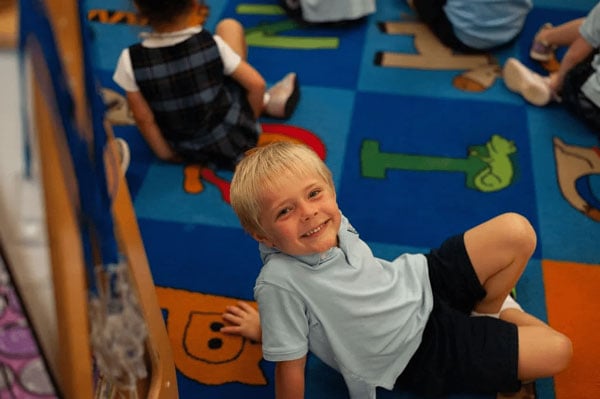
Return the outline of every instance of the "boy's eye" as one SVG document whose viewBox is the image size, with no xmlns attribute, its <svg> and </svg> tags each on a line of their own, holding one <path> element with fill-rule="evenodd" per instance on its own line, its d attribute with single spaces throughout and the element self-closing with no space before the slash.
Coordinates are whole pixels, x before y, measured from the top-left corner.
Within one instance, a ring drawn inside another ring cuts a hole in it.
<svg viewBox="0 0 600 399">
<path fill-rule="evenodd" d="M 318 195 L 321 191 L 321 189 L 317 189 L 310 191 L 309 196 L 309 198 L 312 198 Z"/>
<path fill-rule="evenodd" d="M 286 215 L 288 212 L 289 214 L 290 208 L 283 208 L 285 209 L 281 209 L 277 214 L 277 217 L 280 217 Z"/>
</svg>

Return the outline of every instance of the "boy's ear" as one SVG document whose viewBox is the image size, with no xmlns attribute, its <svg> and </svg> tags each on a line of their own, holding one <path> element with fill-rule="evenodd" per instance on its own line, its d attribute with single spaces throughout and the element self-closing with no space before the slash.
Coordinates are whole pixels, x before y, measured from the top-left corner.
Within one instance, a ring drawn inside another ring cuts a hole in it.
<svg viewBox="0 0 600 399">
<path fill-rule="evenodd" d="M 254 233 L 251 233 L 252 237 L 257 241 L 266 245 L 270 247 L 273 247 L 274 245 L 272 241 L 268 239 L 269 238 L 265 236 L 260 233 L 256 232 L 252 232 Z"/>
</svg>

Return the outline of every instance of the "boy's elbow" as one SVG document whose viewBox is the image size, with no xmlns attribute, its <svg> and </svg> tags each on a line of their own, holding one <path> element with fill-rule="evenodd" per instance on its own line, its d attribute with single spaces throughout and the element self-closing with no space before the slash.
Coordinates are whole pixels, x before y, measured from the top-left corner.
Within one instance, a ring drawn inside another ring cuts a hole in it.
<svg viewBox="0 0 600 399">
<path fill-rule="evenodd" d="M 174 156 L 170 153 L 160 152 L 155 152 L 156 157 L 160 160 L 164 162 L 171 162 L 173 157 Z"/>
<path fill-rule="evenodd" d="M 266 90 L 266 81 L 262 78 L 260 78 L 260 79 L 253 83 L 251 90 L 256 93 L 264 93 Z"/>
</svg>

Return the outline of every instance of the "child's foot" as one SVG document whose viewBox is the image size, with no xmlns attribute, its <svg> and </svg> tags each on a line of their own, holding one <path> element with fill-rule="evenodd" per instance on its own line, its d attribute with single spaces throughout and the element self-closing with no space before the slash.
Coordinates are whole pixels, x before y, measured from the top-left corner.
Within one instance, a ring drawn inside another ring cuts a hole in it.
<svg viewBox="0 0 600 399">
<path fill-rule="evenodd" d="M 515 58 L 509 58 L 505 63 L 502 74 L 507 87 L 512 91 L 522 95 L 528 102 L 538 106 L 543 106 L 548 104 L 552 98 L 552 92 L 546 79 L 538 74 L 530 70 Z"/>
<path fill-rule="evenodd" d="M 285 119 L 289 118 L 291 116 L 295 109 L 299 100 L 300 92 L 296 73 L 291 72 L 287 74 L 284 78 L 271 87 L 267 92 L 269 95 L 269 100 L 266 105 L 265 112 L 268 116 L 276 118 Z"/>
<path fill-rule="evenodd" d="M 546 22 L 538 31 L 535 37 L 530 50 L 530 57 L 535 60 L 542 62 L 545 62 L 550 60 L 554 54 L 556 47 L 547 43 L 545 40 L 540 39 L 540 33 L 545 29 L 551 28 L 552 24 Z"/>
</svg>

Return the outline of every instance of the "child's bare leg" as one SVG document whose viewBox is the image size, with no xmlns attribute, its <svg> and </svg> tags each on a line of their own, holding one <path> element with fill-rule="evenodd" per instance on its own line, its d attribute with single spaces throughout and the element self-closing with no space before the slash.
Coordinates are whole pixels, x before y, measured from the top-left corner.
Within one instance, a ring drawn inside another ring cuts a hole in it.
<svg viewBox="0 0 600 399">
<path fill-rule="evenodd" d="M 572 357 L 572 344 L 569 338 L 554 329 L 538 318 L 519 309 L 509 308 L 500 313 L 500 319 L 510 322 L 518 326 L 519 348 L 519 358 L 518 375 L 520 380 L 526 381 L 553 376 L 562 371 L 567 367 Z"/>
<path fill-rule="evenodd" d="M 479 313 L 487 314 L 498 313 L 505 299 L 520 277 L 536 246 L 536 234 L 528 220 L 522 216 L 515 213 L 506 213 L 487 221 L 467 231 L 464 236 L 465 246 L 475 272 L 486 291 L 486 297 L 477 304 L 474 310 Z"/>
<path fill-rule="evenodd" d="M 518 376 L 521 381 L 526 381 L 553 376 L 567 368 L 570 362 L 573 353 L 572 344 L 569 338 L 563 334 L 553 329 L 542 321 L 537 319 L 533 316 L 516 309 L 509 309 L 501 313 L 501 319 L 513 322 L 518 325 L 519 352 L 518 371 Z"/>
<path fill-rule="evenodd" d="M 215 33 L 223 39 L 242 59 L 247 60 L 247 44 L 245 38 L 243 25 L 237 21 L 231 18 L 227 18 L 220 21 L 216 26 Z"/>
<path fill-rule="evenodd" d="M 469 230 L 465 234 L 465 245 L 476 273 L 487 292 L 486 296 L 474 309 L 479 313 L 490 314 L 497 313 L 510 291 L 515 286 L 536 246 L 536 234 L 530 223 L 523 216 L 513 213 L 505 213 Z M 518 326 L 519 352 L 519 378 L 523 381 L 552 376 L 566 368 L 572 356 L 572 345 L 568 338 L 533 316 L 518 309 L 509 308 L 502 311 L 499 317 Z"/>
<path fill-rule="evenodd" d="M 535 40 L 544 43 L 548 45 L 552 45 L 557 47 L 570 45 L 579 35 L 579 28 L 585 19 L 583 18 L 572 20 L 557 26 L 548 28 L 541 29 L 536 35 Z"/>
</svg>

